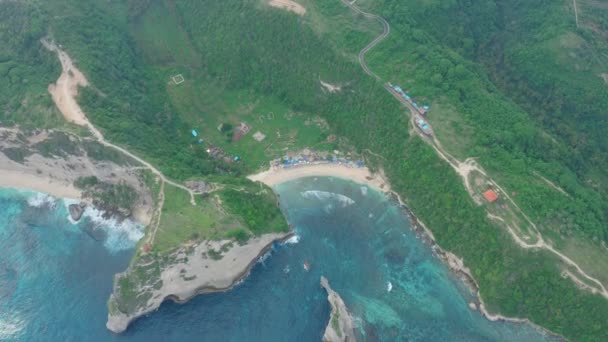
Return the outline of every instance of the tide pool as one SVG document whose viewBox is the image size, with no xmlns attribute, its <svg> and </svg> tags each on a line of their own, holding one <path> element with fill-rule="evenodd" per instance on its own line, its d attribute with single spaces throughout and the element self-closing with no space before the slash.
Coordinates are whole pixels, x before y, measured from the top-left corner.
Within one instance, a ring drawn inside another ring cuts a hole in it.
<svg viewBox="0 0 608 342">
<path fill-rule="evenodd" d="M 327 277 L 333 289 L 341 295 L 355 319 L 359 338 L 364 341 L 543 341 L 552 339 L 528 325 L 489 321 L 467 307 L 472 295 L 410 230 L 406 216 L 382 194 L 359 184 L 335 178 L 321 177 L 296 180 L 275 187 L 284 210 L 297 235 L 285 243 L 275 245 L 252 270 L 250 276 L 229 292 L 199 296 L 184 305 L 167 302 L 157 311 L 134 322 L 123 335 L 114 335 L 106 330 L 106 302 L 111 290 L 113 274 L 125 269 L 140 232 L 138 227 L 98 221 L 92 212 L 79 224 L 70 223 L 64 201 L 12 190 L 0 190 L 0 340 L 37 341 L 319 341 L 328 322 L 330 309 L 326 293 L 319 285 L 320 275 Z M 103 241 L 94 240 L 86 231 L 86 225 L 102 226 L 107 236 Z M 305 260 L 311 265 L 308 273 L 303 266 Z"/>
</svg>

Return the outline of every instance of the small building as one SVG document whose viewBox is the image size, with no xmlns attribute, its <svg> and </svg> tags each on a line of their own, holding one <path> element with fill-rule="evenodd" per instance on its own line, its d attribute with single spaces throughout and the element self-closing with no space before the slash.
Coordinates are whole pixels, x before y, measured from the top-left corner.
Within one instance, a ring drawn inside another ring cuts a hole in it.
<svg viewBox="0 0 608 342">
<path fill-rule="evenodd" d="M 498 199 L 498 195 L 494 190 L 490 189 L 483 193 L 484 198 L 489 202 L 491 203 L 496 201 Z"/>
</svg>

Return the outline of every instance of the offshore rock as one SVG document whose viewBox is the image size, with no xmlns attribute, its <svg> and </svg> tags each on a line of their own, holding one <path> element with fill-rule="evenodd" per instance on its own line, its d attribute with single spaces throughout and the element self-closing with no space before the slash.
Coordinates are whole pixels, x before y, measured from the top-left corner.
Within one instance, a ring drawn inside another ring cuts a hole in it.
<svg viewBox="0 0 608 342">
<path fill-rule="evenodd" d="M 68 208 L 71 217 L 75 222 L 79 221 L 83 214 L 86 207 L 86 204 L 82 203 L 78 204 L 70 204 Z"/>
<path fill-rule="evenodd" d="M 323 342 L 351 342 L 356 341 L 354 333 L 353 323 L 346 306 L 339 294 L 331 289 L 327 280 L 325 277 L 321 277 L 320 284 L 328 292 L 328 300 L 332 308 L 329 322 L 324 333 L 323 338 Z"/>
</svg>

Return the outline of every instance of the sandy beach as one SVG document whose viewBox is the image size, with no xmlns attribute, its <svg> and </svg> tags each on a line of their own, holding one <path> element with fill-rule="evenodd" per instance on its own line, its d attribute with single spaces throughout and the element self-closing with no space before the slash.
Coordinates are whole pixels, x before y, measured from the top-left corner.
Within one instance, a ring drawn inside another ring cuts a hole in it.
<svg viewBox="0 0 608 342">
<path fill-rule="evenodd" d="M 81 199 L 81 191 L 77 189 L 71 184 L 58 181 L 55 181 L 49 177 L 25 173 L 22 171 L 0 169 L 0 188 L 13 188 L 25 190 L 29 190 L 49 194 L 55 197 L 62 198 Z"/>
<path fill-rule="evenodd" d="M 359 183 L 366 184 L 380 191 L 390 191 L 390 184 L 384 179 L 382 175 L 376 174 L 372 174 L 370 170 L 366 167 L 350 167 L 343 164 L 325 163 L 316 163 L 298 165 L 285 168 L 280 166 L 274 166 L 270 169 L 257 174 L 246 177 L 253 181 L 259 181 L 271 187 L 282 183 L 300 178 L 309 177 L 316 177 L 331 176 L 351 180 Z"/>
</svg>

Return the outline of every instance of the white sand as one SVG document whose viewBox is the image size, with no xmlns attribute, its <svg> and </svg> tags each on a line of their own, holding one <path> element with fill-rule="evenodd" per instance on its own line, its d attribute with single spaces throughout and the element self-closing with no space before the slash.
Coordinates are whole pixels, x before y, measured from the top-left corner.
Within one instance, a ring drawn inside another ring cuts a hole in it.
<svg viewBox="0 0 608 342">
<path fill-rule="evenodd" d="M 390 191 L 390 185 L 385 180 L 382 175 L 374 174 L 366 167 L 356 168 L 348 167 L 344 165 L 338 164 L 320 163 L 322 164 L 309 164 L 294 166 L 288 168 L 274 167 L 266 171 L 253 175 L 247 177 L 253 181 L 259 181 L 271 187 L 292 180 L 305 177 L 324 176 L 331 176 L 341 178 L 349 179 L 359 183 L 366 184 L 380 191 Z"/>
<path fill-rule="evenodd" d="M 81 191 L 75 188 L 72 184 L 51 179 L 50 177 L 26 173 L 22 171 L 0 169 L 0 188 L 14 188 L 34 191 L 49 194 L 55 197 L 64 198 L 79 199 L 81 196 Z"/>
</svg>

